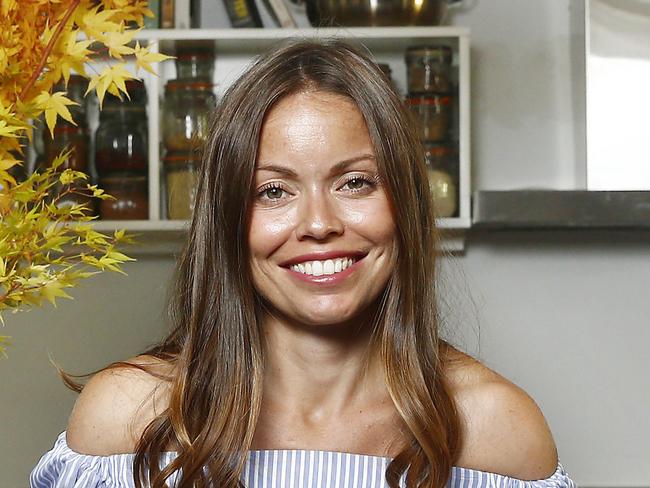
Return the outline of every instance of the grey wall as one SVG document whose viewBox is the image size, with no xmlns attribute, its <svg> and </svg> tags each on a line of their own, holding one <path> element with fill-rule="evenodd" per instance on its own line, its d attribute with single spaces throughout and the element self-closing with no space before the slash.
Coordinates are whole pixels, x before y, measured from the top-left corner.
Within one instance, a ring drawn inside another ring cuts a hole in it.
<svg viewBox="0 0 650 488">
<path fill-rule="evenodd" d="M 646 352 L 650 339 L 650 302 L 647 291 L 650 274 L 649 234 L 539 233 L 470 234 L 465 255 L 444 262 L 441 300 L 445 302 L 448 336 L 524 388 L 539 402 L 554 432 L 563 464 L 581 486 L 650 486 L 650 423 L 647 416 L 650 405 L 650 361 Z M 471 27 L 473 52 L 473 165 L 475 189 L 505 189 L 529 187 L 564 189 L 584 187 L 584 83 L 582 51 L 582 6 L 580 1 L 473 0 L 474 9 L 454 15 L 453 23 Z M 3 434 L 0 440 L 0 487 L 25 486 L 28 471 L 64 427 L 75 396 L 62 387 L 48 361 L 48 352 L 68 371 L 84 372 L 136 353 L 163 333 L 165 285 L 173 265 L 172 257 L 148 258 L 126 267 L 130 277 L 106 275 L 93 278 L 73 292 L 76 300 L 7 318 L 5 333 L 14 336 L 9 359 L 0 361 L 0 406 Z"/>
<path fill-rule="evenodd" d="M 141 257 L 138 262 L 126 268 L 127 277 L 113 273 L 98 275 L 71 292 L 75 300 L 60 300 L 56 309 L 48 305 L 28 312 L 5 315 L 6 328 L 0 334 L 12 336 L 13 345 L 8 350 L 8 359 L 0 359 L 0 433 L 0 488 L 26 487 L 28 474 L 42 453 L 50 449 L 58 433 L 64 430 L 76 395 L 63 386 L 49 360 L 50 355 L 67 372 L 75 374 L 91 372 L 113 361 L 133 356 L 164 334 L 164 307 L 166 284 L 172 274 L 173 260 Z"/>
</svg>

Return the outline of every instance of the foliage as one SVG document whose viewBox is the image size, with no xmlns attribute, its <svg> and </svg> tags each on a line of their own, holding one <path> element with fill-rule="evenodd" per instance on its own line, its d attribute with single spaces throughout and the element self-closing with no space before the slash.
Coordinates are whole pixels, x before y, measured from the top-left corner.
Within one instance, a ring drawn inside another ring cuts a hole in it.
<svg viewBox="0 0 650 488">
<path fill-rule="evenodd" d="M 115 250 L 117 244 L 130 241 L 123 231 L 116 231 L 111 237 L 92 230 L 90 210 L 85 204 L 58 205 L 69 194 L 102 199 L 111 198 L 95 185 L 89 184 L 86 174 L 63 168 L 69 153 L 62 154 L 45 172 L 32 174 L 26 181 L 17 182 L 11 174 L 12 167 L 24 164 L 24 141 L 33 138 L 33 122 L 43 115 L 51 134 L 59 117 L 74 124 L 68 107 L 75 104 L 63 91 L 53 92 L 53 86 L 62 80 L 66 87 L 72 71 L 90 79 L 88 92 L 95 91 L 101 104 L 106 92 L 119 96 L 128 96 L 125 81 L 136 77 L 126 69 L 126 56 L 134 59 L 137 67 L 153 72 L 151 64 L 168 58 L 131 42 L 145 16 L 153 16 L 145 0 L 0 0 L 0 322 L 3 310 L 17 311 L 47 300 L 54 304 L 57 297 L 70 297 L 63 289 L 75 286 L 79 280 L 104 270 L 121 272 L 120 265 L 132 259 Z M 99 66 L 96 54 L 104 50 L 111 61 Z M 0 353 L 6 339 L 0 336 Z M 94 73 L 87 74 L 89 65 Z"/>
</svg>

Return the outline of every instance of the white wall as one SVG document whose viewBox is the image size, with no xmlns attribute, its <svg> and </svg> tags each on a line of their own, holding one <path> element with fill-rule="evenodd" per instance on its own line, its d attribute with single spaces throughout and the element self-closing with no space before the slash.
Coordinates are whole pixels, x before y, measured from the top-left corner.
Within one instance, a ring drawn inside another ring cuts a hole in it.
<svg viewBox="0 0 650 488">
<path fill-rule="evenodd" d="M 650 360 L 646 351 L 650 340 L 650 302 L 647 291 L 650 274 L 650 235 L 625 233 L 472 233 L 465 255 L 444 264 L 443 300 L 448 304 L 448 333 L 487 363 L 526 389 L 541 405 L 554 432 L 563 464 L 581 486 L 650 486 Z M 479 0 L 471 11 L 455 15 L 454 23 L 471 27 L 473 51 L 473 153 L 474 189 L 505 189 L 529 187 L 564 189 L 584 187 L 584 88 L 581 1 Z M 27 472 L 64 427 L 75 396 L 63 389 L 46 357 L 49 351 L 67 370 L 83 372 L 134 354 L 163 333 L 165 285 L 173 265 L 172 258 L 145 258 L 127 267 L 129 278 L 107 275 L 94 278 L 75 291 L 74 302 L 61 302 L 57 311 L 48 307 L 25 314 L 7 317 L 5 333 L 15 337 L 9 360 L 0 361 L 0 406 L 3 434 L 0 440 L 0 487 L 26 486 Z"/>
<path fill-rule="evenodd" d="M 650 277 L 650 233 L 543 232 L 473 233 L 468 241 L 466 254 L 452 268 L 453 283 L 462 283 L 461 271 L 467 276 L 467 285 L 455 284 L 456 320 L 470 350 L 530 392 L 545 412 L 556 438 L 562 462 L 581 486 L 650 486 L 650 357 L 646 351 L 650 340 L 650 301 L 647 294 Z M 584 26 L 582 0 L 533 1 L 529 0 L 468 0 L 475 7 L 454 16 L 453 23 L 471 28 L 472 47 L 473 188 L 488 190 L 532 188 L 581 189 L 586 187 L 585 161 Z M 477 304 L 463 297 L 469 291 Z"/>
</svg>

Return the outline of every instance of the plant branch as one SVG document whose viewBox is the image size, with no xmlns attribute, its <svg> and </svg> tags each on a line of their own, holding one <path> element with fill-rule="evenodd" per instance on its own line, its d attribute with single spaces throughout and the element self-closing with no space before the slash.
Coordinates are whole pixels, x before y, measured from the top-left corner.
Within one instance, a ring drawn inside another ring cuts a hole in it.
<svg viewBox="0 0 650 488">
<path fill-rule="evenodd" d="M 64 16 L 60 23 L 58 24 L 54 33 L 51 38 L 39 63 L 29 80 L 21 92 L 19 98 L 21 101 L 33 86 L 41 73 L 50 54 L 54 46 L 58 40 L 64 28 L 72 14 L 79 4 L 81 0 L 72 0 L 66 11 Z"/>
</svg>

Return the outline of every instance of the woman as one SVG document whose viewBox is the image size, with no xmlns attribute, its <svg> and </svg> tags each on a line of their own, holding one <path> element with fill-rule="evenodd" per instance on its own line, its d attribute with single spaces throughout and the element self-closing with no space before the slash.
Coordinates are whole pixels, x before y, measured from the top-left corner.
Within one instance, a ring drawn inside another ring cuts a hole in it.
<svg viewBox="0 0 650 488">
<path fill-rule="evenodd" d="M 573 486 L 558 460 L 552 436 L 537 406 L 522 390 L 441 340 L 437 334 L 434 272 L 435 226 L 422 149 L 402 101 L 370 58 L 342 42 L 302 42 L 281 46 L 257 61 L 228 91 L 219 106 L 205 156 L 187 247 L 180 261 L 171 315 L 176 328 L 161 345 L 128 362 L 117 364 L 95 375 L 82 391 L 65 431 L 31 474 L 32 487 L 193 486 L 429 487 L 506 484 L 524 487 Z"/>
</svg>

